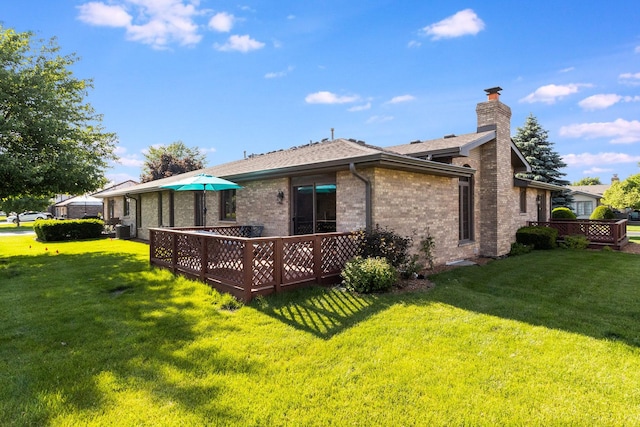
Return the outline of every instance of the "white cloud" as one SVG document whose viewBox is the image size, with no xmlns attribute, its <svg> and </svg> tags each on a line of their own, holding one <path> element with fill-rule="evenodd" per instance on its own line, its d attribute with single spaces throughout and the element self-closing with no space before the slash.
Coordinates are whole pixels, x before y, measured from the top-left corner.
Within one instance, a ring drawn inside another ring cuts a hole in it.
<svg viewBox="0 0 640 427">
<path fill-rule="evenodd" d="M 576 84 L 558 85 L 552 84 L 543 86 L 538 88 L 534 92 L 519 100 L 519 102 L 535 103 L 540 102 L 548 104 L 553 104 L 558 100 L 563 98 L 568 95 L 576 93 L 583 87 L 592 87 L 592 84 L 585 84 L 580 83 Z"/>
<path fill-rule="evenodd" d="M 342 96 L 326 91 L 320 91 L 307 95 L 305 98 L 305 102 L 312 104 L 339 104 L 350 103 L 358 101 L 359 97 L 356 95 Z"/>
<path fill-rule="evenodd" d="M 415 97 L 411 95 L 407 94 L 408 95 L 403 95 L 394 97 L 386 103 L 389 104 L 395 104 L 412 101 L 415 100 Z"/>
<path fill-rule="evenodd" d="M 369 101 L 367 104 L 355 106 L 348 109 L 349 112 L 355 112 L 368 110 L 371 108 L 371 104 Z"/>
<path fill-rule="evenodd" d="M 444 38 L 453 38 L 468 35 L 474 35 L 483 30 L 485 26 L 484 22 L 480 19 L 472 9 L 465 9 L 443 20 L 427 26 L 420 30 L 424 35 L 431 36 L 432 41 Z"/>
<path fill-rule="evenodd" d="M 609 168 L 592 167 L 583 171 L 584 175 L 591 176 L 607 172 L 612 172 L 616 169 L 610 168 Z"/>
<path fill-rule="evenodd" d="M 199 43 L 203 37 L 198 32 L 198 26 L 193 19 L 203 13 L 197 9 L 200 0 L 120 0 L 107 4 L 103 2 L 90 2 L 77 6 L 80 12 L 78 18 L 89 25 L 119 27 L 125 28 L 127 39 L 150 45 L 157 49 L 165 49 L 170 44 L 175 42 L 181 45 L 193 45 Z"/>
<path fill-rule="evenodd" d="M 619 82 L 623 84 L 626 84 L 634 86 L 636 85 L 640 85 L 640 72 L 638 73 L 624 73 L 619 75 Z"/>
<path fill-rule="evenodd" d="M 414 40 L 410 40 L 412 41 L 409 41 L 407 47 L 410 48 L 418 48 L 423 44 L 419 42 Z"/>
<path fill-rule="evenodd" d="M 132 155 L 128 155 L 130 156 L 123 156 L 118 158 L 117 163 L 127 167 L 142 167 L 144 163 L 144 161 Z"/>
<path fill-rule="evenodd" d="M 285 77 L 287 75 L 292 71 L 293 71 L 294 67 L 290 66 L 286 69 L 287 70 L 276 72 L 272 72 L 265 74 L 264 78 L 268 79 Z"/>
<path fill-rule="evenodd" d="M 561 127 L 558 133 L 562 136 L 570 138 L 583 138 L 587 139 L 604 138 L 611 138 L 610 143 L 628 144 L 640 141 L 640 121 L 635 120 L 629 121 L 622 119 L 618 119 L 612 122 L 589 123 L 573 124 Z"/>
<path fill-rule="evenodd" d="M 132 17 L 129 15 L 124 7 L 117 5 L 113 5 L 113 6 L 98 2 L 90 2 L 79 6 L 78 5 L 79 13 L 78 19 L 90 25 L 117 27 L 126 27 L 131 23 Z"/>
<path fill-rule="evenodd" d="M 371 117 L 366 121 L 367 124 L 382 123 L 394 120 L 394 116 L 381 116 L 375 115 Z"/>
<path fill-rule="evenodd" d="M 238 51 L 244 53 L 251 51 L 260 49 L 264 47 L 265 43 L 253 39 L 248 35 L 244 35 L 240 36 L 236 35 L 231 35 L 227 41 L 224 45 L 215 44 L 214 46 L 217 50 L 222 51 Z"/>
<path fill-rule="evenodd" d="M 592 111 L 601 109 L 605 109 L 619 102 L 640 102 L 640 96 L 623 96 L 615 94 L 598 94 L 586 98 L 579 102 L 579 106 L 588 111 Z"/>
<path fill-rule="evenodd" d="M 573 154 L 569 154 L 562 156 L 563 161 L 569 166 L 592 166 L 627 163 L 635 163 L 640 161 L 640 156 L 633 156 L 626 153 L 604 152 L 596 154 L 589 153 Z"/>
<path fill-rule="evenodd" d="M 569 67 L 559 70 L 560 73 L 565 73 L 570 72 L 575 70 L 575 67 Z"/>
<path fill-rule="evenodd" d="M 235 17 L 232 15 L 225 12 L 220 12 L 213 16 L 210 20 L 208 24 L 209 28 L 216 31 L 221 32 L 227 32 L 231 31 L 235 21 Z"/>
</svg>

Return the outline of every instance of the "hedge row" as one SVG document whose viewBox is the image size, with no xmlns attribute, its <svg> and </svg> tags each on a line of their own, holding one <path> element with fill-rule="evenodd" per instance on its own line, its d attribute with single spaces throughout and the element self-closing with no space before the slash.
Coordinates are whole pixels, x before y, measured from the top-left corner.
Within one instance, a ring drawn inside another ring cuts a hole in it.
<svg viewBox="0 0 640 427">
<path fill-rule="evenodd" d="M 97 238 L 101 237 L 104 226 L 104 221 L 96 219 L 86 219 L 82 220 L 48 220 L 35 222 L 34 229 L 38 239 L 45 242 L 56 241 L 78 240 Z"/>
</svg>

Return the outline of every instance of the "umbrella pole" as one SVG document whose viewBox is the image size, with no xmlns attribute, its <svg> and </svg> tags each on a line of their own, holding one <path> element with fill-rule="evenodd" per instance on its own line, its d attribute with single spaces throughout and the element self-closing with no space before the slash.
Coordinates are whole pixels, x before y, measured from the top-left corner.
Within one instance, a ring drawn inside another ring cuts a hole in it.
<svg viewBox="0 0 640 427">
<path fill-rule="evenodd" d="M 206 200 L 206 188 L 203 188 L 203 224 L 206 228 L 206 217 L 207 213 Z"/>
</svg>

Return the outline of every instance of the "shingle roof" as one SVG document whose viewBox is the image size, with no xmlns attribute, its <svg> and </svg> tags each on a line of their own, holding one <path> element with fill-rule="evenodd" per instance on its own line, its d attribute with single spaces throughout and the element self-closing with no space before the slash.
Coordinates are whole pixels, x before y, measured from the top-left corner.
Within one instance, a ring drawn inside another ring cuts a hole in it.
<svg viewBox="0 0 640 427">
<path fill-rule="evenodd" d="M 418 141 L 406 144 L 389 147 L 386 149 L 402 154 L 415 156 L 442 153 L 460 153 L 481 144 L 489 141 L 495 138 L 496 133 L 493 129 L 488 131 L 471 133 L 457 136 L 453 135 L 447 136 L 437 139 L 422 141 Z"/>
<path fill-rule="evenodd" d="M 133 187 L 100 193 L 99 197 L 109 197 L 121 195 L 128 193 L 141 193 L 158 190 L 159 186 L 201 173 L 205 173 L 241 183 L 245 181 L 269 177 L 282 176 L 316 170 L 330 170 L 347 169 L 350 163 L 374 162 L 383 163 L 388 166 L 398 167 L 402 165 L 407 167 L 445 175 L 455 176 L 468 174 L 470 170 L 466 168 L 413 158 L 396 152 L 366 144 L 357 140 L 336 139 L 293 147 L 285 150 L 280 150 L 258 155 L 251 155 L 244 159 L 137 185 Z"/>
</svg>

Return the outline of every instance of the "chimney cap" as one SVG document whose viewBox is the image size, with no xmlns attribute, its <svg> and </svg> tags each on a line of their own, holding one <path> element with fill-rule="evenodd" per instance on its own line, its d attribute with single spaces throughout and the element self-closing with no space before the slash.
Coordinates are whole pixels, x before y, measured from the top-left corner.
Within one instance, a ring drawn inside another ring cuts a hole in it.
<svg viewBox="0 0 640 427">
<path fill-rule="evenodd" d="M 501 87 L 497 86 L 498 87 L 494 87 L 483 90 L 489 95 L 494 94 L 498 94 L 499 96 L 499 91 L 503 90 Z"/>
</svg>

